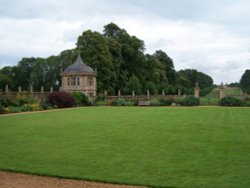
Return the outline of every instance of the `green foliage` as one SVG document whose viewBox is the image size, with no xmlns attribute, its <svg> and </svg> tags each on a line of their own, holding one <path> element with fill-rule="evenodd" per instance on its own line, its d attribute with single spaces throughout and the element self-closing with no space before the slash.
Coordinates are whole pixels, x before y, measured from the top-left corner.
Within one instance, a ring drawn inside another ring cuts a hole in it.
<svg viewBox="0 0 250 188">
<path fill-rule="evenodd" d="M 208 94 L 213 88 L 213 79 L 209 76 L 203 73 L 193 69 L 185 69 L 187 70 L 182 70 L 177 73 L 177 81 L 178 85 L 180 85 L 184 91 L 184 93 L 189 95 L 192 94 L 193 94 L 193 88 L 194 88 L 196 83 L 198 83 L 201 90 L 201 96 L 204 96 Z"/>
<path fill-rule="evenodd" d="M 13 106 L 19 106 L 20 104 L 18 100 L 16 98 L 8 96 L 3 96 L 0 98 L 0 102 L 4 107 Z"/>
<path fill-rule="evenodd" d="M 209 86 L 200 90 L 200 96 L 205 96 L 209 94 L 216 86 L 212 85 L 214 86 Z"/>
<path fill-rule="evenodd" d="M 11 78 L 6 75 L 2 74 L 0 74 L 0 91 L 3 90 L 1 91 L 5 91 L 5 88 L 7 84 L 11 89 L 12 82 Z"/>
<path fill-rule="evenodd" d="M 3 114 L 5 112 L 5 108 L 3 104 L 0 102 L 0 114 Z"/>
<path fill-rule="evenodd" d="M 195 97 L 191 96 L 187 97 L 182 100 L 182 105 L 185 106 L 198 106 L 199 104 L 199 99 Z"/>
<path fill-rule="evenodd" d="M 134 91 L 136 95 L 140 95 L 142 90 L 142 87 L 138 78 L 134 75 L 132 75 L 126 85 L 125 91 L 126 93 L 131 95 L 132 93 L 132 91 Z"/>
<path fill-rule="evenodd" d="M 135 105 L 133 101 L 128 101 L 122 98 L 119 98 L 117 99 L 113 101 L 112 100 L 112 105 L 115 106 L 134 106 Z"/>
<path fill-rule="evenodd" d="M 174 101 L 169 99 L 163 98 L 162 98 L 159 100 L 162 106 L 167 106 L 171 105 Z"/>
<path fill-rule="evenodd" d="M 244 74 L 242 76 L 240 82 L 240 86 L 244 92 L 248 93 L 249 95 L 250 93 L 250 70 L 246 70 Z"/>
<path fill-rule="evenodd" d="M 75 103 L 77 106 L 88 105 L 89 105 L 89 101 L 88 98 L 84 93 L 80 92 L 73 92 L 72 95 L 74 97 Z"/>
<path fill-rule="evenodd" d="M 157 89 L 156 85 L 152 82 L 146 82 L 144 87 L 146 92 L 148 89 L 150 93 L 150 95 L 154 95 L 157 94 Z"/>
<path fill-rule="evenodd" d="M 239 99 L 232 97 L 229 96 L 222 98 L 219 103 L 221 106 L 243 106 L 243 102 Z"/>
</svg>

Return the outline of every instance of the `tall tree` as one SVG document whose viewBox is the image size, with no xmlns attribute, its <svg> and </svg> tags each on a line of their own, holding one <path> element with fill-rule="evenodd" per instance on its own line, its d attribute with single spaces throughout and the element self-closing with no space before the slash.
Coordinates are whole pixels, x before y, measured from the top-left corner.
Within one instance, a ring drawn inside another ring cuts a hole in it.
<svg viewBox="0 0 250 188">
<path fill-rule="evenodd" d="M 93 68 L 98 70 L 97 79 L 97 88 L 98 92 L 102 93 L 106 90 L 110 93 L 114 93 L 115 84 L 117 79 L 112 61 L 112 57 L 110 52 L 109 51 L 109 47 L 107 39 L 104 36 L 97 32 L 93 32 L 89 30 L 84 32 L 83 33 L 82 35 L 78 37 L 77 46 L 77 47 L 80 51 L 84 61 Z"/>
<path fill-rule="evenodd" d="M 240 86 L 243 91 L 249 94 L 250 94 L 250 70 L 246 70 L 242 76 L 240 82 Z"/>
</svg>

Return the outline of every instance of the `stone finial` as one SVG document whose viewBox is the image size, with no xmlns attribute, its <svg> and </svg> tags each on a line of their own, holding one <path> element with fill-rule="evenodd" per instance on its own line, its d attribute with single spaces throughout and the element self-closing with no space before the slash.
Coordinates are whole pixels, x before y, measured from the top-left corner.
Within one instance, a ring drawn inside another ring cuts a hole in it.
<svg viewBox="0 0 250 188">
<path fill-rule="evenodd" d="M 132 94 L 133 99 L 135 96 L 135 91 L 133 89 Z"/>
<path fill-rule="evenodd" d="M 51 85 L 50 89 L 50 93 L 53 93 L 53 87 Z"/>
<path fill-rule="evenodd" d="M 178 96 L 181 96 L 181 91 L 182 90 L 178 89 Z"/>
<path fill-rule="evenodd" d="M 118 97 L 122 96 L 121 95 L 121 91 L 119 89 L 118 91 Z"/>
<path fill-rule="evenodd" d="M 224 88 L 224 83 L 222 82 L 221 81 L 220 88 Z"/>
<path fill-rule="evenodd" d="M 196 82 L 194 90 L 194 96 L 197 98 L 201 97 L 200 96 L 200 90 L 198 82 Z"/>
<path fill-rule="evenodd" d="M 108 94 L 106 89 L 104 92 L 104 93 L 105 98 Z"/>
<path fill-rule="evenodd" d="M 223 82 L 222 82 L 220 87 L 219 88 L 219 99 L 221 99 L 225 97 L 225 90 Z"/>
<path fill-rule="evenodd" d="M 44 86 L 41 86 L 41 93 L 45 92 L 44 91 Z"/>
<path fill-rule="evenodd" d="M 9 92 L 9 88 L 7 84 L 5 87 L 5 92 L 8 93 Z"/>
<path fill-rule="evenodd" d="M 197 81 L 195 84 L 195 88 L 199 88 L 199 83 Z"/>
<path fill-rule="evenodd" d="M 162 90 L 162 96 L 166 95 L 165 94 L 165 90 Z"/>
<path fill-rule="evenodd" d="M 20 85 L 18 88 L 18 92 L 21 93 L 22 91 L 22 89 Z"/>
<path fill-rule="evenodd" d="M 30 88 L 30 93 L 33 93 L 33 83 L 31 83 Z"/>
<path fill-rule="evenodd" d="M 151 91 L 147 90 L 147 97 L 149 100 L 150 96 L 150 92 Z"/>
</svg>

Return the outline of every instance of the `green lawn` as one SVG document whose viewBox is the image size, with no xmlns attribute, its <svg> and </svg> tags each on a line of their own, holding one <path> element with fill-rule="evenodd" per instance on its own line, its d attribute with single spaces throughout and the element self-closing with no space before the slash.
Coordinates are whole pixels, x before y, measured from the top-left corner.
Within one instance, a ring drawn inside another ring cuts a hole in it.
<svg viewBox="0 0 250 188">
<path fill-rule="evenodd" d="M 0 169 L 54 176 L 92 180 L 157 187 L 227 187 L 237 187 L 241 188 L 250 187 L 250 108 L 222 108 L 218 107 L 202 108 L 164 108 L 158 107 L 140 108 L 130 107 L 124 108 L 106 107 L 94 107 L 92 108 L 82 108 L 58 111 L 11 116 L 0 116 Z"/>
</svg>

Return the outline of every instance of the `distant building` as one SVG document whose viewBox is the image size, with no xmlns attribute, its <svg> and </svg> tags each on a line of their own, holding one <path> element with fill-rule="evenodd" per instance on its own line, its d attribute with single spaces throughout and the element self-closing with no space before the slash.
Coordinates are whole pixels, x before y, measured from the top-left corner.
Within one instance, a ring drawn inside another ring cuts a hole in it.
<svg viewBox="0 0 250 188">
<path fill-rule="evenodd" d="M 78 54 L 77 58 L 74 64 L 73 64 L 69 66 L 63 71 L 61 75 L 62 77 L 62 85 L 61 90 L 67 92 L 72 92 L 77 91 L 82 92 L 87 96 L 90 98 L 94 98 L 96 95 L 96 88 L 97 84 L 96 83 L 96 79 L 97 73 L 90 67 L 84 63 L 83 62 L 79 54 Z"/>
</svg>

